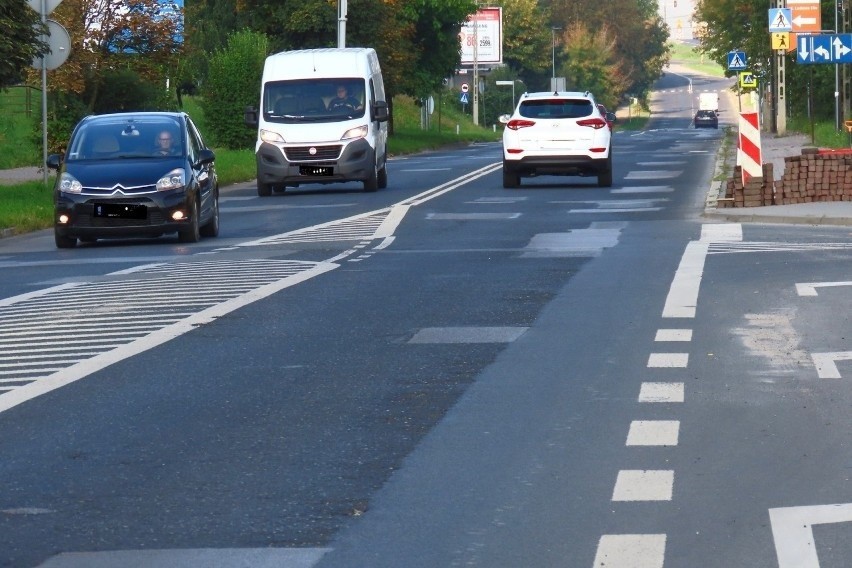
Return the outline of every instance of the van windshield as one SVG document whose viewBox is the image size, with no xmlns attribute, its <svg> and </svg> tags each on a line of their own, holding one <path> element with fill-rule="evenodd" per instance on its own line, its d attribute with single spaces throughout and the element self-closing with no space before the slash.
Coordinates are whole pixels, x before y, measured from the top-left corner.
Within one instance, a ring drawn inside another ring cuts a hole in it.
<svg viewBox="0 0 852 568">
<path fill-rule="evenodd" d="M 333 78 L 267 82 L 263 94 L 263 114 L 265 120 L 284 123 L 305 122 L 329 122 L 361 117 L 365 114 L 365 82 L 363 78 Z"/>
</svg>

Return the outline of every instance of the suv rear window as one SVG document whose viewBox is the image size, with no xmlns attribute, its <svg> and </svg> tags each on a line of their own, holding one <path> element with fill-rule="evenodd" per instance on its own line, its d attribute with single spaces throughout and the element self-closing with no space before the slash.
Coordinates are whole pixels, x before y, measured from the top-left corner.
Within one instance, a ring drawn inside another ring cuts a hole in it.
<svg viewBox="0 0 852 568">
<path fill-rule="evenodd" d="M 520 115 L 527 118 L 580 118 L 590 116 L 593 112 L 593 105 L 591 101 L 587 99 L 538 99 L 534 100 L 528 100 L 521 103 L 519 110 Z"/>
</svg>

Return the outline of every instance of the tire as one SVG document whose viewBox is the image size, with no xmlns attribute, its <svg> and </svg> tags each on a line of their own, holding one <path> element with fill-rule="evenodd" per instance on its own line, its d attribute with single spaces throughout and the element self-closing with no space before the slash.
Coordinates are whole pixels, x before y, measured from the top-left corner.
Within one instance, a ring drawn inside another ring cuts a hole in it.
<svg viewBox="0 0 852 568">
<path fill-rule="evenodd" d="M 179 242 L 184 243 L 195 243 L 200 241 L 201 236 L 198 216 L 199 210 L 197 200 L 193 199 L 190 206 L 189 215 L 189 225 L 183 229 L 178 234 Z"/>
<path fill-rule="evenodd" d="M 77 238 L 69 237 L 62 235 L 55 229 L 54 233 L 55 235 L 55 244 L 57 248 L 63 249 L 72 248 L 76 247 L 77 243 Z"/>
<path fill-rule="evenodd" d="M 257 184 L 257 192 L 258 196 L 262 197 L 266 197 L 271 196 L 272 192 L 272 184 L 266 184 L 259 182 Z"/>
<path fill-rule="evenodd" d="M 374 161 L 374 166 L 370 175 L 371 176 L 364 180 L 363 184 L 365 192 L 376 192 L 379 188 L 379 181 L 378 179 L 379 175 L 377 165 Z"/>
<path fill-rule="evenodd" d="M 613 182 L 612 171 L 612 149 L 610 149 L 610 153 L 607 159 L 606 169 L 599 172 L 597 178 L 598 176 L 598 187 L 611 187 Z"/>
<path fill-rule="evenodd" d="M 520 186 L 520 175 L 508 168 L 504 161 L 503 168 L 503 188 L 516 188 Z"/>
<path fill-rule="evenodd" d="M 211 219 L 207 224 L 200 228 L 200 234 L 204 237 L 217 237 L 219 232 L 219 212 L 218 191 L 214 194 L 213 207 L 213 211 Z"/>
<path fill-rule="evenodd" d="M 385 164 L 378 172 L 377 181 L 377 185 L 379 189 L 386 189 L 388 181 L 387 170 L 387 165 Z"/>
</svg>

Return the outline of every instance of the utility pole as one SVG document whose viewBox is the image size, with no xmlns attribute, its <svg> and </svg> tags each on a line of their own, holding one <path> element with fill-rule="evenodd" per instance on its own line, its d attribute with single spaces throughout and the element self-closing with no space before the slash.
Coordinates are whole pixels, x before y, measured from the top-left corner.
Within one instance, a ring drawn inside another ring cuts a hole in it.
<svg viewBox="0 0 852 568">
<path fill-rule="evenodd" d="M 478 106 L 479 108 L 479 84 L 478 61 L 478 47 L 479 43 L 478 36 L 478 4 L 477 6 L 477 12 L 473 15 L 474 35 L 473 58 L 473 79 L 471 87 L 472 87 L 472 104 L 473 122 L 475 125 L 479 125 Z"/>
</svg>

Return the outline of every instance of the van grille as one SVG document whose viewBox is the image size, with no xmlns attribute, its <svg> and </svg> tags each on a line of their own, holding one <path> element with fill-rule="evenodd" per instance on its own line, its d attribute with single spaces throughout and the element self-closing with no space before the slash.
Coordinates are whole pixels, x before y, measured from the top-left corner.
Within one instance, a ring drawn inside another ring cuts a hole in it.
<svg viewBox="0 0 852 568">
<path fill-rule="evenodd" d="M 339 158 L 342 149 L 342 145 L 333 145 L 329 146 L 312 146 L 286 147 L 284 150 L 287 160 L 291 162 L 300 161 L 325 160 L 335 160 Z M 311 153 L 312 148 L 315 152 Z"/>
</svg>

